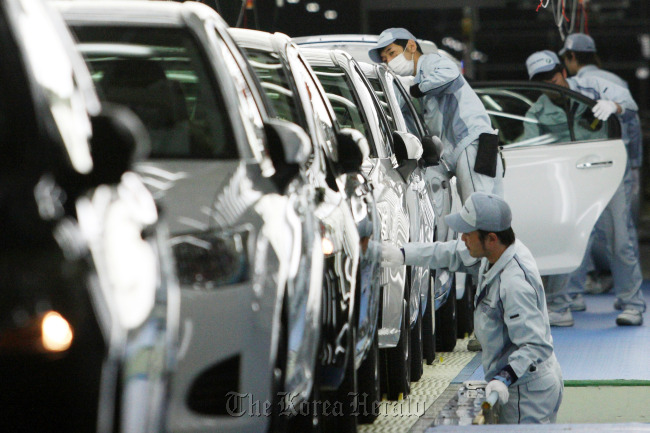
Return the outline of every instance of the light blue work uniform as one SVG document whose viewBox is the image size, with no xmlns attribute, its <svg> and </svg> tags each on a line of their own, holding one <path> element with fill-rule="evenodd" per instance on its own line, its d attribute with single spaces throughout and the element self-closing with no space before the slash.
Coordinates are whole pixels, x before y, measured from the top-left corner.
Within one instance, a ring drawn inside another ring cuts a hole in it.
<svg viewBox="0 0 650 433">
<path fill-rule="evenodd" d="M 542 283 L 534 258 L 526 246 L 518 240 L 507 248 L 498 260 L 491 267 L 487 258 L 479 259 L 471 257 L 463 242 L 457 240 L 446 242 L 424 243 L 409 243 L 404 245 L 405 264 L 427 266 L 433 269 L 440 268 L 470 273 L 479 278 L 474 303 L 475 334 L 482 347 L 482 363 L 485 374 L 485 380 L 489 381 L 505 370 L 513 372 L 516 376 L 508 388 L 510 396 L 507 404 L 499 408 L 499 422 L 505 424 L 528 423 L 554 423 L 562 400 L 563 392 L 562 372 L 555 356 Z"/>
<path fill-rule="evenodd" d="M 463 203 L 474 191 L 497 194 L 503 198 L 503 169 L 501 160 L 497 157 L 497 172 L 494 178 L 473 172 L 479 136 L 483 133 L 496 134 L 483 104 L 452 61 L 438 54 L 420 55 L 417 65 L 417 72 L 413 82 L 422 93 L 423 117 L 431 132 L 439 132 L 443 147 L 441 158 L 441 164 L 434 169 L 446 171 L 456 175 L 459 194 Z M 442 113 L 442 123 L 440 124 L 439 113 Z"/>
<path fill-rule="evenodd" d="M 593 242 L 600 242 L 607 252 L 613 279 L 615 291 L 623 309 L 645 311 L 646 305 L 641 291 L 642 277 L 638 253 L 638 242 L 637 235 L 631 220 L 630 205 L 626 191 L 626 178 L 628 178 L 630 163 L 628 162 L 624 179 L 594 227 Z M 625 110 L 618 116 L 621 124 L 629 127 L 622 127 L 622 135 L 631 130 L 635 118 L 638 118 L 638 108 L 628 89 L 593 74 L 579 75 L 566 79 L 571 89 L 595 100 L 603 99 L 615 101 Z M 591 240 L 580 267 L 571 276 L 566 289 L 555 292 L 547 286 L 547 300 L 551 309 L 558 312 L 571 301 L 571 293 L 583 292 L 590 259 Z M 628 144 L 631 138 L 623 136 L 623 141 Z"/>
</svg>

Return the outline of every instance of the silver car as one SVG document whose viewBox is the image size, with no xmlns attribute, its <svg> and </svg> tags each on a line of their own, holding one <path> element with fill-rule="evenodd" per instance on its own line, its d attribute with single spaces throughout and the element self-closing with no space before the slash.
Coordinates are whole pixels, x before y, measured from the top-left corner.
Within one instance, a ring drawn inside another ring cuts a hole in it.
<svg viewBox="0 0 650 433">
<path fill-rule="evenodd" d="M 360 172 L 360 165 L 347 167 L 344 162 L 354 150 L 345 147 L 345 140 L 335 140 L 337 135 L 348 133 L 361 137 L 361 132 L 342 131 L 337 128 L 334 113 L 322 87 L 313 72 L 296 47 L 287 36 L 279 33 L 273 34 L 253 30 L 232 28 L 231 34 L 246 53 L 279 117 L 299 123 L 309 133 L 315 150 L 307 174 L 314 187 L 325 192 L 317 213 L 325 223 L 350 240 L 358 237 L 361 242 L 361 252 L 355 290 L 350 293 L 348 287 L 355 282 L 343 284 L 334 305 L 345 307 L 349 317 L 345 321 L 331 320 L 341 316 L 334 311 L 323 315 L 325 329 L 323 343 L 334 349 L 335 354 L 343 348 L 348 354 L 350 367 L 356 370 L 358 381 L 362 384 L 368 381 L 378 384 L 376 362 L 378 348 L 375 336 L 377 328 L 377 316 L 379 305 L 380 252 L 378 247 L 380 239 L 380 223 L 371 184 Z M 354 373 L 350 380 L 344 378 L 343 387 L 337 386 L 337 392 L 344 396 L 356 390 L 354 386 Z M 348 327 L 353 338 L 348 341 L 349 346 L 339 348 L 341 336 L 340 326 Z M 338 376 L 328 372 L 319 379 L 324 388 L 333 388 L 332 379 Z M 335 364 L 324 355 L 322 368 L 330 371 Z M 333 221 L 328 214 L 335 211 L 346 218 Z M 326 275 L 336 275 L 340 271 L 326 267 Z M 375 391 L 373 398 L 380 399 L 376 387 L 369 391 Z M 364 137 L 364 152 L 368 154 L 367 143 Z M 340 426 L 333 425 L 326 428 L 340 430 Z M 344 223 L 337 228 L 333 223 Z M 355 231 L 353 235 L 347 234 L 349 230 Z M 332 286 L 332 282 L 327 282 L 325 286 Z"/>
<path fill-rule="evenodd" d="M 300 170 L 311 152 L 310 142 L 303 130 L 294 124 L 269 117 L 264 96 L 245 59 L 227 32 L 227 26 L 214 10 L 200 3 L 146 2 L 70 2 L 60 7 L 79 40 L 79 48 L 93 71 L 93 77 L 105 100 L 126 104 L 142 118 L 152 137 L 151 158 L 137 167 L 156 196 L 160 197 L 170 221 L 172 240 L 182 292 L 181 309 L 182 335 L 178 367 L 173 377 L 170 426 L 173 431 L 261 431 L 286 420 L 311 424 L 311 420 L 284 416 L 288 404 L 297 404 L 309 398 L 313 390 L 313 379 L 321 327 L 323 242 L 314 211 L 315 194 Z M 338 239 L 328 240 L 339 250 Z M 353 275 L 357 268 L 346 269 Z"/>
<path fill-rule="evenodd" d="M 127 110 L 100 103 L 88 72 L 61 17 L 48 3 L 37 0 L 7 0 L 0 3 L 0 94 L 0 139 L 2 143 L 0 253 L 0 401 L 4 409 L 0 421 L 0 431 L 25 432 L 159 432 L 165 428 L 170 373 L 175 366 L 178 332 L 179 292 L 165 226 L 153 198 L 131 167 L 132 162 L 146 152 L 147 138 L 143 125 Z"/>
<path fill-rule="evenodd" d="M 400 245 L 410 239 L 409 209 L 418 208 L 419 193 L 410 196 L 409 188 L 418 192 L 414 176 L 423 152 L 422 143 L 410 133 L 392 130 L 382 108 L 358 63 L 348 53 L 338 50 L 301 49 L 323 85 L 341 125 L 353 127 L 363 132 L 371 143 L 371 153 L 364 166 L 365 174 L 373 181 L 381 222 L 382 238 Z M 422 279 L 410 281 L 407 277 L 405 267 L 384 268 L 381 282 L 382 286 L 381 325 L 379 332 L 379 347 L 387 350 L 387 363 L 389 367 L 386 383 L 389 398 L 398 398 L 400 394 L 407 394 L 410 389 L 409 334 L 412 303 L 419 306 Z M 412 232 L 418 236 L 426 232 L 414 227 Z M 412 298 L 411 282 L 415 292 Z"/>
</svg>

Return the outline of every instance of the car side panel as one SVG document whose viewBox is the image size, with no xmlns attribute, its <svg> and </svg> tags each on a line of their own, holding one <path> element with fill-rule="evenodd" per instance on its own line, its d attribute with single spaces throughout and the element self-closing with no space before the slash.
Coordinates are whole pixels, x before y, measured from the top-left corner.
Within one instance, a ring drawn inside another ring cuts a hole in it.
<svg viewBox="0 0 650 433">
<path fill-rule="evenodd" d="M 513 228 L 517 236 L 531 251 L 537 262 L 541 275 L 545 275 L 571 272 L 578 267 L 584 255 L 589 236 L 598 218 L 610 200 L 623 177 L 626 163 L 626 152 L 622 139 L 601 141 L 576 142 L 566 144 L 515 148 L 505 148 L 503 152 L 507 169 L 504 179 L 505 198 L 511 206 L 513 215 Z M 578 169 L 580 164 L 613 161 L 611 166 Z"/>
</svg>

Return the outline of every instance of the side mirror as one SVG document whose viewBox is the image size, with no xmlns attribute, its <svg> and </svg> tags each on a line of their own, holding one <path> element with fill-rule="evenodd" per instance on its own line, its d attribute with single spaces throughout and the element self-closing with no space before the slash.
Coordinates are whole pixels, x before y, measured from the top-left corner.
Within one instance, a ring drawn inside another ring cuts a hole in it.
<svg viewBox="0 0 650 433">
<path fill-rule="evenodd" d="M 399 131 L 394 131 L 392 135 L 395 152 L 396 157 L 399 165 L 398 170 L 406 182 L 413 171 L 417 168 L 419 159 L 423 156 L 423 146 L 419 139 L 411 133 Z"/>
<path fill-rule="evenodd" d="M 355 129 L 347 128 L 343 128 L 337 133 L 338 155 L 338 159 L 339 165 L 343 173 L 353 173 L 359 171 L 364 160 L 368 158 L 370 153 L 367 139 L 361 132 Z"/>
<path fill-rule="evenodd" d="M 274 182 L 282 191 L 299 172 L 300 166 L 307 162 L 312 152 L 311 140 L 302 128 L 291 122 L 279 119 L 272 119 L 267 121 L 264 125 L 271 158 L 276 172 L 273 177 Z"/>
<path fill-rule="evenodd" d="M 90 141 L 91 147 L 91 154 L 93 161 L 93 170 L 89 175 L 90 185 L 113 184 L 119 183 L 123 174 L 130 169 L 134 161 L 144 159 L 150 154 L 150 140 L 147 130 L 138 117 L 129 109 L 123 106 L 109 103 L 103 103 L 101 112 L 91 118 L 92 136 Z"/>
<path fill-rule="evenodd" d="M 422 156 L 423 166 L 426 167 L 437 165 L 440 163 L 440 155 L 442 151 L 442 144 L 441 140 L 437 137 L 433 136 L 425 136 L 422 140 L 423 154 Z"/>
<path fill-rule="evenodd" d="M 419 160 L 423 154 L 423 146 L 419 139 L 414 135 L 408 132 L 394 131 L 392 134 L 396 158 L 397 158 L 399 164 L 406 160 Z"/>
</svg>

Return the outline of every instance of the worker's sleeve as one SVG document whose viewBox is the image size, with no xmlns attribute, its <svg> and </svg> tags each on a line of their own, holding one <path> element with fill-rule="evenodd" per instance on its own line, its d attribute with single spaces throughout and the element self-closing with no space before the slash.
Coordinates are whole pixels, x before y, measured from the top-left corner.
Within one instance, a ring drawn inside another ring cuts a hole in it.
<svg viewBox="0 0 650 433">
<path fill-rule="evenodd" d="M 471 257 L 464 243 L 459 239 L 446 242 L 426 242 L 422 243 L 418 242 L 411 242 L 404 245 L 403 248 L 405 259 L 405 264 L 409 265 L 425 267 L 432 269 L 437 269 L 444 268 L 456 273 L 456 271 L 470 273 L 477 275 L 480 265 L 480 260 L 475 258 Z"/>
<path fill-rule="evenodd" d="M 623 111 L 620 115 L 622 119 L 626 121 L 630 118 L 636 116 L 638 111 L 638 107 L 629 90 L 612 82 L 596 76 L 589 76 L 586 80 L 587 84 L 592 87 L 598 92 L 600 96 L 598 99 L 603 99 L 613 101 L 622 107 Z"/>
<path fill-rule="evenodd" d="M 550 357 L 553 352 L 552 344 L 547 334 L 547 327 L 543 311 L 539 307 L 538 298 L 539 294 L 525 278 L 522 273 L 510 278 L 502 275 L 500 287 L 500 295 L 504 309 L 503 318 L 510 339 L 517 348 L 509 357 L 509 364 L 504 370 L 510 369 L 515 375 L 514 381 L 524 375 L 532 364 L 537 365 Z"/>
<path fill-rule="evenodd" d="M 424 94 L 437 95 L 454 92 L 464 85 L 465 82 L 457 66 L 451 60 L 436 54 L 430 54 L 422 57 L 418 65 L 418 71 L 414 81 L 415 84 L 410 89 L 411 95 L 415 97 L 422 97 Z"/>
<path fill-rule="evenodd" d="M 540 135 L 539 121 L 536 115 L 536 111 L 533 106 L 528 111 L 525 116 L 526 120 L 523 121 L 524 131 L 521 141 L 539 137 Z"/>
</svg>

